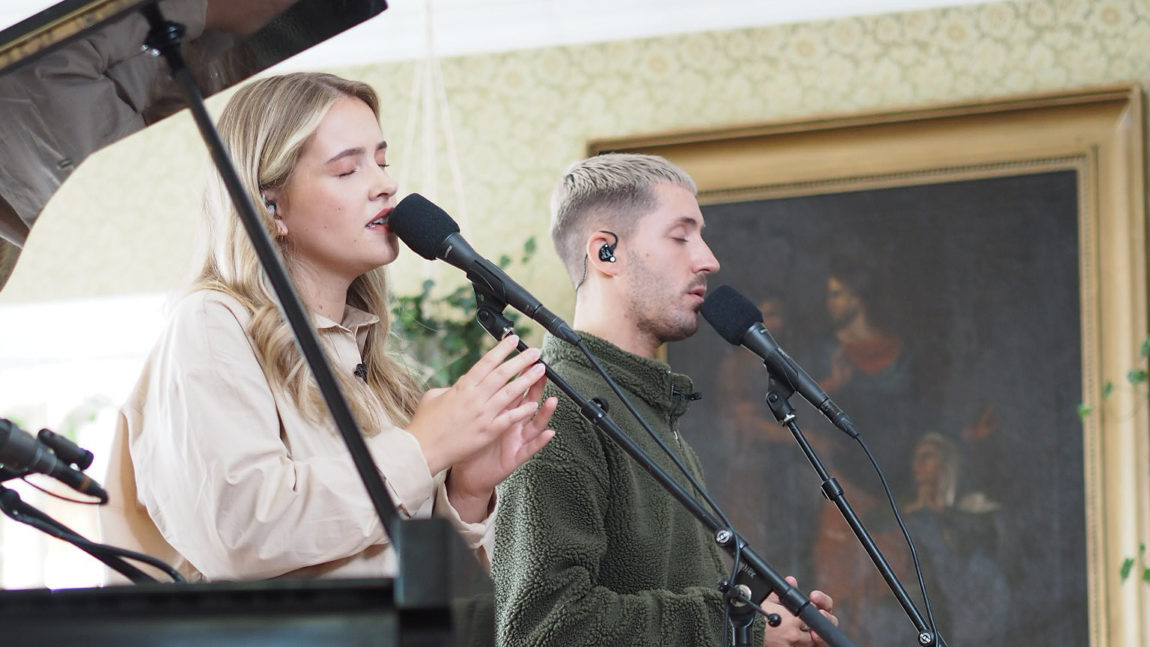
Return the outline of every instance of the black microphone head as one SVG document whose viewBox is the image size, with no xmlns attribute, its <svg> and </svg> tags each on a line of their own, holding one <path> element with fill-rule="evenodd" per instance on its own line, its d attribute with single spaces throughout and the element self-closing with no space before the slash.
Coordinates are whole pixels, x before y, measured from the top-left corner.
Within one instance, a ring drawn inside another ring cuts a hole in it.
<svg viewBox="0 0 1150 647">
<path fill-rule="evenodd" d="M 457 223 L 442 209 L 419 194 L 413 193 L 401 200 L 388 217 L 388 227 L 410 248 L 423 257 L 430 260 L 436 259 L 444 241 L 452 234 L 460 231 Z"/>
<path fill-rule="evenodd" d="M 734 345 L 740 345 L 745 334 L 754 324 L 762 322 L 762 315 L 756 306 L 747 298 L 729 285 L 722 285 L 708 293 L 701 307 L 701 313 L 704 318 L 725 340 Z"/>
</svg>

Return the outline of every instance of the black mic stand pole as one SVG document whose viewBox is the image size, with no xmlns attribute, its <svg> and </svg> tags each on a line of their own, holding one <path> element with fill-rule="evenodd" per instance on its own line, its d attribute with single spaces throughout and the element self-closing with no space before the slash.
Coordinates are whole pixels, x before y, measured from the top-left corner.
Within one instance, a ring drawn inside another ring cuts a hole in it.
<svg viewBox="0 0 1150 647">
<path fill-rule="evenodd" d="M 768 364 L 769 386 L 764 399 L 781 426 L 788 428 L 822 481 L 822 489 L 825 497 L 836 505 L 910 619 L 916 628 L 918 644 L 922 647 L 946 647 L 946 643 L 927 624 L 909 597 L 906 591 L 846 498 L 843 489 L 835 478 L 829 475 L 821 461 L 797 424 L 794 410 L 788 400 L 795 392 L 786 380 L 778 380 Z"/>
<path fill-rule="evenodd" d="M 634 460 L 711 532 L 717 544 L 733 556 L 737 555 L 749 565 L 754 572 L 765 581 L 770 590 L 777 593 L 781 604 L 813 630 L 831 647 L 853 647 L 853 642 L 840 632 L 800 590 L 792 586 L 746 544 L 742 537 L 722 523 L 701 505 L 647 455 L 606 413 L 598 404 L 585 398 L 550 367 L 544 364 L 547 379 L 573 401 L 586 419 L 602 431 Z M 495 339 L 501 339 L 513 331 L 513 326 L 502 313 L 506 305 L 476 287 L 477 320 Z M 753 615 L 743 628 L 736 627 L 736 639 L 748 645 Z M 517 349 L 523 352 L 528 347 L 521 340 Z"/>
<path fill-rule="evenodd" d="M 144 44 L 167 61 L 172 76 L 182 88 L 190 110 L 241 219 L 255 250 L 280 302 L 282 312 L 292 329 L 299 347 L 313 374 L 338 430 L 347 446 L 358 474 L 381 521 L 384 531 L 399 549 L 395 537 L 399 515 L 388 493 L 382 476 L 372 459 L 348 405 L 339 389 L 335 376 L 321 348 L 309 318 L 282 264 L 276 254 L 270 237 L 260 224 L 256 209 L 246 192 L 223 142 L 206 109 L 201 91 L 192 73 L 187 67 L 180 51 L 180 44 L 185 31 L 183 25 L 165 21 L 156 4 L 151 3 L 140 9 L 152 28 Z"/>
<path fill-rule="evenodd" d="M 89 541 L 68 527 L 22 500 L 18 492 L 0 484 L 0 511 L 14 520 L 23 523 L 52 536 L 70 543 L 103 563 L 135 583 L 156 582 L 154 578 L 128 563 L 115 554 L 109 554 L 107 547 Z M 0 466 L 0 482 L 22 477 L 22 475 Z"/>
</svg>

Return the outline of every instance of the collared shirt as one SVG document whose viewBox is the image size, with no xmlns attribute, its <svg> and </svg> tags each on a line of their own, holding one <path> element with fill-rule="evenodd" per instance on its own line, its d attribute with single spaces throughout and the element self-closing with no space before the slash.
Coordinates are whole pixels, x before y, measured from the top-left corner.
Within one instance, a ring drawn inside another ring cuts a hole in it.
<svg viewBox="0 0 1150 647">
<path fill-rule="evenodd" d="M 349 452 L 332 424 L 318 425 L 307 420 L 290 396 L 271 387 L 254 351 L 247 331 L 251 315 L 237 301 L 219 292 L 202 289 L 178 303 L 170 324 L 150 356 L 134 392 L 122 409 L 111 455 L 107 485 L 112 500 L 100 516 L 104 542 L 144 552 L 175 565 L 191 579 L 233 579 L 278 577 L 362 577 L 395 575 L 395 554 L 354 467 Z M 406 431 L 390 425 L 364 440 L 403 516 L 426 517 L 434 513 L 448 518 L 483 560 L 489 554 L 493 513 L 481 523 L 465 524 L 447 501 L 444 473 L 432 475 L 416 438 Z M 314 323 L 333 370 L 351 374 L 359 362 L 367 330 L 379 319 L 349 306 L 341 323 L 315 316 Z"/>
</svg>

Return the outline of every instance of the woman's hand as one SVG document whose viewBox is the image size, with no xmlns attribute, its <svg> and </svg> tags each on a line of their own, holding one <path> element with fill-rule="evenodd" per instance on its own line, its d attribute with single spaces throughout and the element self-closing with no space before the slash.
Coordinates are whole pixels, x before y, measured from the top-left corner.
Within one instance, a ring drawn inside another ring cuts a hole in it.
<svg viewBox="0 0 1150 647">
<path fill-rule="evenodd" d="M 450 388 L 432 389 L 425 393 L 407 429 L 419 442 L 432 474 L 439 472 L 485 448 L 517 425 L 531 418 L 538 406 L 536 401 L 524 401 L 524 394 L 544 376 L 544 366 L 538 363 L 540 350 L 530 349 L 506 360 L 520 340 L 514 334 L 504 339 L 485 355 Z"/>
<path fill-rule="evenodd" d="M 516 469 L 539 451 L 554 435 L 554 431 L 546 427 L 557 406 L 558 398 L 552 397 L 544 401 L 533 417 L 519 422 L 486 447 L 469 457 L 453 465 L 449 473 L 446 486 L 449 500 L 464 521 L 475 523 L 487 516 L 494 488 Z M 540 378 L 515 406 L 524 401 L 538 406 L 546 379 Z"/>
</svg>

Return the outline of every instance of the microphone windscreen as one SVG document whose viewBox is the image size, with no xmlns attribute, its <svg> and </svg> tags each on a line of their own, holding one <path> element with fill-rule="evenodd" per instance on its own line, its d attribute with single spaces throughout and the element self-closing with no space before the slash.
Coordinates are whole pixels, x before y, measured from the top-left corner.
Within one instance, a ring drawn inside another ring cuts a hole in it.
<svg viewBox="0 0 1150 647">
<path fill-rule="evenodd" d="M 729 285 L 722 285 L 708 293 L 701 307 L 701 313 L 704 318 L 725 340 L 734 345 L 739 345 L 748 329 L 756 323 L 762 323 L 762 316 L 757 307 L 750 300 Z"/>
<path fill-rule="evenodd" d="M 388 227 L 410 248 L 423 257 L 430 260 L 436 259 L 445 239 L 452 234 L 460 231 L 456 222 L 442 209 L 419 194 L 413 193 L 401 200 L 388 217 Z"/>
</svg>

